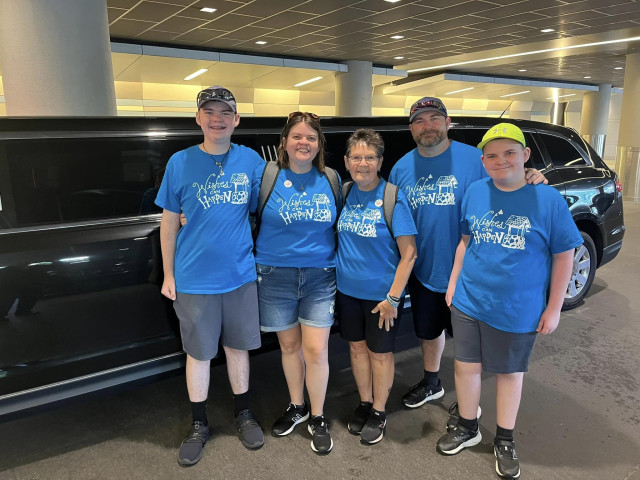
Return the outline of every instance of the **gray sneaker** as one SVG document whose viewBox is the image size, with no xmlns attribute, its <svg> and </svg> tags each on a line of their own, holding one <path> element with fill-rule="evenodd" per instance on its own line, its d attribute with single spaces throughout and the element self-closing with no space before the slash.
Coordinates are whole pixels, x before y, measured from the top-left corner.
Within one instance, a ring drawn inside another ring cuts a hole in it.
<svg viewBox="0 0 640 480">
<path fill-rule="evenodd" d="M 519 460 L 515 448 L 514 441 L 500 440 L 495 439 L 494 442 L 494 455 L 496 459 L 496 472 L 500 477 L 510 479 L 517 479 L 520 475 L 520 471 Z"/>
<path fill-rule="evenodd" d="M 247 409 L 240 411 L 235 419 L 235 423 L 239 437 L 243 445 L 248 449 L 258 449 L 263 446 L 264 440 L 263 431 L 251 412 Z"/>
<path fill-rule="evenodd" d="M 194 421 L 187 435 L 183 441 L 180 447 L 177 460 L 179 465 L 186 467 L 194 465 L 201 459 L 204 447 L 210 436 L 210 428 L 202 422 Z"/>
</svg>

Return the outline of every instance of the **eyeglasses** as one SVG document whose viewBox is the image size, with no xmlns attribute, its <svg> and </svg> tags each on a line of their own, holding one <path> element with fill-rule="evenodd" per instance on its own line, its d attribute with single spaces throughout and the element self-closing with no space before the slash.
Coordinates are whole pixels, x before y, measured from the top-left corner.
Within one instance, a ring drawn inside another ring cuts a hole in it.
<svg viewBox="0 0 640 480">
<path fill-rule="evenodd" d="M 288 117 L 289 120 L 296 117 L 301 116 L 308 116 L 315 120 L 319 120 L 319 116 L 317 114 L 310 112 L 305 112 L 297 111 L 295 112 L 291 112 Z"/>
<path fill-rule="evenodd" d="M 348 157 L 350 161 L 356 163 L 354 164 L 358 164 L 361 163 L 363 159 L 366 163 L 371 165 L 376 163 L 379 157 L 377 156 L 370 155 L 366 156 L 350 156 Z"/>
<path fill-rule="evenodd" d="M 234 101 L 235 103 L 235 98 L 232 93 L 228 90 L 224 88 L 217 88 L 215 89 L 207 89 L 202 91 L 198 93 L 197 100 L 197 104 L 201 105 L 206 102 L 211 100 Z"/>
<path fill-rule="evenodd" d="M 443 103 L 435 99 L 431 99 L 426 101 L 420 102 L 413 104 L 410 110 L 410 115 L 421 109 L 426 108 L 432 108 L 443 111 L 446 114 L 446 109 Z"/>
</svg>

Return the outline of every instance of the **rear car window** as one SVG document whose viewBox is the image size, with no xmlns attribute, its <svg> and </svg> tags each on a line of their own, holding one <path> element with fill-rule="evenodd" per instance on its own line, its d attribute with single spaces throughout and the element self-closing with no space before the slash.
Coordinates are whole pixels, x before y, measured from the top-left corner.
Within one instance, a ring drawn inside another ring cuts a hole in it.
<svg viewBox="0 0 640 480">
<path fill-rule="evenodd" d="M 552 162 L 555 167 L 563 167 L 584 166 L 588 164 L 579 150 L 571 143 L 565 139 L 557 136 L 540 132 L 539 134 L 539 138 L 543 143 Z"/>
</svg>

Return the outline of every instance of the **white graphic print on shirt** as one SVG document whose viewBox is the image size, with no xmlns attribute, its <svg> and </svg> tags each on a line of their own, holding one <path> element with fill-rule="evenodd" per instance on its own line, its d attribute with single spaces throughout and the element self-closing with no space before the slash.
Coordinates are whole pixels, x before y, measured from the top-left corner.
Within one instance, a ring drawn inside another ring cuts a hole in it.
<svg viewBox="0 0 640 480">
<path fill-rule="evenodd" d="M 469 228 L 473 235 L 473 239 L 474 243 L 478 244 L 482 242 L 498 244 L 506 248 L 524 250 L 526 242 L 524 234 L 530 231 L 531 225 L 528 217 L 522 216 L 510 215 L 505 222 L 497 217 L 504 215 L 503 209 L 497 212 L 490 210 L 480 218 L 471 214 Z"/>
<path fill-rule="evenodd" d="M 219 174 L 212 173 L 203 184 L 195 182 L 191 186 L 197 189 L 196 196 L 206 211 L 212 205 L 223 203 L 244 204 L 248 203 L 249 189 L 249 177 L 244 173 L 233 173 L 228 181 L 221 181 L 221 178 L 226 174 L 221 170 Z"/>
<path fill-rule="evenodd" d="M 455 205 L 455 198 L 454 189 L 458 189 L 458 182 L 454 175 L 449 175 L 438 177 L 436 181 L 433 181 L 433 175 L 426 177 L 420 177 L 413 188 L 409 186 L 406 187 L 406 192 L 410 207 L 414 210 L 420 206 L 425 204 L 446 205 Z"/>
<path fill-rule="evenodd" d="M 363 205 L 357 204 L 346 206 L 344 212 L 340 218 L 338 225 L 338 231 L 346 231 L 351 232 L 363 237 L 377 237 L 376 224 L 382 217 L 380 210 L 367 208 L 361 212 Z"/>
<path fill-rule="evenodd" d="M 310 220 L 318 222 L 331 222 L 332 218 L 330 207 L 330 201 L 327 195 L 323 193 L 314 194 L 310 199 L 306 192 L 295 192 L 290 197 L 288 201 L 281 198 L 276 199 L 279 205 L 278 212 L 284 221 L 284 225 L 290 225 L 293 221 Z"/>
</svg>

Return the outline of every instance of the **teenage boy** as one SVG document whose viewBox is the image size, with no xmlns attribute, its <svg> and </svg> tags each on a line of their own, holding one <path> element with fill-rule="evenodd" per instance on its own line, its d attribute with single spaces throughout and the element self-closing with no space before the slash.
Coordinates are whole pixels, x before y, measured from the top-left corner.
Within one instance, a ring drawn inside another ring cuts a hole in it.
<svg viewBox="0 0 640 480">
<path fill-rule="evenodd" d="M 562 195 L 554 188 L 542 185 L 536 187 L 526 184 L 524 166 L 530 155 L 522 130 L 513 124 L 501 123 L 490 129 L 478 146 L 483 151 L 482 162 L 490 177 L 476 182 L 468 188 L 462 201 L 461 223 L 462 233 L 446 295 L 447 304 L 451 305 L 455 352 L 455 383 L 458 397 L 459 419 L 452 429 L 438 440 L 437 449 L 444 454 L 454 454 L 481 441 L 476 415 L 481 389 L 481 371 L 496 374 L 497 406 L 497 423 L 494 447 L 497 474 L 504 478 L 517 478 L 520 474 L 519 460 L 515 450 L 513 434 L 522 391 L 523 374 L 528 370 L 529 359 L 537 334 L 547 335 L 557 328 L 567 286 L 572 270 L 574 248 L 584 243 Z"/>
<path fill-rule="evenodd" d="M 246 448 L 257 449 L 264 444 L 263 432 L 249 409 L 249 350 L 260 348 L 261 343 L 258 310 L 255 263 L 248 213 L 256 208 L 258 190 L 264 162 L 258 154 L 249 148 L 231 143 L 230 138 L 240 120 L 233 95 L 228 89 L 215 85 L 198 93 L 196 121 L 205 136 L 203 142 L 174 154 L 169 160 L 156 202 L 163 210 L 160 231 L 164 273 L 162 294 L 174 301 L 174 307 L 179 319 L 183 348 L 187 354 L 186 379 L 192 414 L 192 425 L 179 450 L 178 463 L 183 466 L 195 465 L 200 459 L 210 434 L 206 411 L 210 377 L 210 362 L 217 354 L 220 339 L 225 352 L 228 375 L 234 399 L 235 423 L 241 441 Z M 190 221 L 181 229 L 179 220 L 182 211 Z"/>
<path fill-rule="evenodd" d="M 417 239 L 418 257 L 408 284 L 411 300 L 415 334 L 421 339 L 424 373 L 423 379 L 409 389 L 402 399 L 405 406 L 411 408 L 419 407 L 429 401 L 443 397 L 444 391 L 439 378 L 440 361 L 445 344 L 445 329 L 451 334 L 451 313 L 445 301 L 445 297 L 456 248 L 460 239 L 460 202 L 469 184 L 487 176 L 481 161 L 481 151 L 474 147 L 448 139 L 447 134 L 451 122 L 446 108 L 440 99 L 432 97 L 424 97 L 413 104 L 410 110 L 409 128 L 417 147 L 401 158 L 392 168 L 389 181 L 403 189 L 407 196 L 418 231 Z M 544 176 L 534 169 L 528 169 L 527 181 L 531 183 L 546 181 Z M 456 413 L 454 403 L 452 413 Z"/>
</svg>

